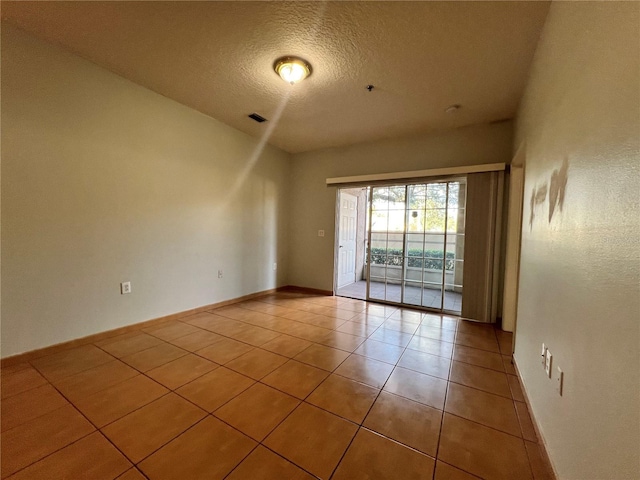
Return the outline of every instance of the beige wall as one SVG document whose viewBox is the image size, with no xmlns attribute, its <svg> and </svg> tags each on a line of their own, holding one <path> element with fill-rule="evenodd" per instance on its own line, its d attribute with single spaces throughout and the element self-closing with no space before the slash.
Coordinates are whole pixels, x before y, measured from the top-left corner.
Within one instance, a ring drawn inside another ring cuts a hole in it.
<svg viewBox="0 0 640 480">
<path fill-rule="evenodd" d="M 2 356 L 8 356 L 59 342 L 282 285 L 286 281 L 289 155 L 270 146 L 256 156 L 258 141 L 223 124 L 110 73 L 78 57 L 26 35 L 10 26 L 2 25 Z M 119 282 L 131 280 L 133 294 L 120 296 Z M 218 269 L 225 271 L 222 280 L 217 277 Z"/>
<path fill-rule="evenodd" d="M 525 386 L 557 472 L 562 479 L 640 479 L 640 386 L 639 382 L 640 274 L 639 141 L 640 109 L 640 4 L 607 2 L 552 2 L 517 123 L 516 147 L 524 143 L 526 160 L 521 267 L 515 355 Z M 547 343 L 555 364 L 565 371 L 564 395 L 559 397 L 539 362 L 541 343 Z M 559 197 L 552 217 L 549 221 L 549 193 L 554 199 L 554 186 L 562 186 L 564 160 L 568 164 L 564 202 Z M 531 195 L 535 188 L 540 195 L 534 203 L 532 222 Z M 546 183 L 549 189 L 545 197 L 542 186 Z"/>
<path fill-rule="evenodd" d="M 294 155 L 292 165 L 292 203 L 290 229 L 289 284 L 328 290 L 333 290 L 333 279 L 336 187 L 326 187 L 325 178 L 355 175 L 405 171 L 500 162 L 509 162 L 511 157 L 512 137 L 512 122 L 502 122 L 495 124 L 469 127 L 428 134 L 421 136 L 361 144 L 348 147 L 327 149 Z M 317 237 L 318 230 L 325 230 L 325 237 Z"/>
</svg>

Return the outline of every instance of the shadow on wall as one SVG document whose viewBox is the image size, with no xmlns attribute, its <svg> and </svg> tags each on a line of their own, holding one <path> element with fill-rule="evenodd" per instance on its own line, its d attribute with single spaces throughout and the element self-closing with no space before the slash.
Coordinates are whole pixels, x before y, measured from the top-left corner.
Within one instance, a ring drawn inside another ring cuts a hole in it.
<svg viewBox="0 0 640 480">
<path fill-rule="evenodd" d="M 532 229 L 534 220 L 536 216 L 535 212 L 537 207 L 543 205 L 548 198 L 549 202 L 548 215 L 548 222 L 550 223 L 557 209 L 562 210 L 568 178 L 568 170 L 569 166 L 567 158 L 565 157 L 561 166 L 559 169 L 554 169 L 551 175 L 549 182 L 545 182 L 539 186 L 535 186 L 532 190 L 530 202 L 530 216 L 529 221 L 530 229 Z"/>
</svg>

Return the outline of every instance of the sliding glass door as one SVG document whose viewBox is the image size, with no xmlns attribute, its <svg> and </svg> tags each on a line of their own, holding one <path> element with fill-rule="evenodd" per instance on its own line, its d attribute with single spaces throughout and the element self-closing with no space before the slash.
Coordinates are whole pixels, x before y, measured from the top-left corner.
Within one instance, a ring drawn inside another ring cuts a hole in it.
<svg viewBox="0 0 640 480">
<path fill-rule="evenodd" d="M 368 299 L 415 306 L 456 313 L 461 311 L 462 291 L 466 186 L 464 179 L 459 180 L 375 187 L 370 189 L 370 218 L 368 264 Z"/>
</svg>

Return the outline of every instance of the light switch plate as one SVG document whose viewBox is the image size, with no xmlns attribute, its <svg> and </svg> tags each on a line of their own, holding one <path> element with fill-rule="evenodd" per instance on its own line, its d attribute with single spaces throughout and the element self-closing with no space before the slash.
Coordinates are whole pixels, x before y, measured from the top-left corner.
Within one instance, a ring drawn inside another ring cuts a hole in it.
<svg viewBox="0 0 640 480">
<path fill-rule="evenodd" d="M 562 396 L 563 390 L 563 372 L 560 367 L 556 367 L 555 374 L 556 390 L 560 396 Z"/>
<path fill-rule="evenodd" d="M 545 371 L 548 377 L 551 378 L 551 372 L 552 356 L 549 350 L 547 349 L 546 353 L 545 362 Z"/>
<path fill-rule="evenodd" d="M 318 237 L 324 237 L 325 235 L 325 231 L 323 230 L 318 230 Z"/>
</svg>

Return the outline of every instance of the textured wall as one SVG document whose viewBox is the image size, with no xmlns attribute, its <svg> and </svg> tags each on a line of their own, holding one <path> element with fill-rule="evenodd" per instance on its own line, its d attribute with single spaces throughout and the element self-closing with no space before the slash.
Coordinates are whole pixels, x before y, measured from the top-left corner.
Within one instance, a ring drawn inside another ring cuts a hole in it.
<svg viewBox="0 0 640 480">
<path fill-rule="evenodd" d="M 294 155 L 292 165 L 290 238 L 289 273 L 289 284 L 327 290 L 333 290 L 333 270 L 334 260 L 336 187 L 326 187 L 325 178 L 376 173 L 408 171 L 435 168 L 502 162 L 508 163 L 511 157 L 512 137 L 512 122 L 502 122 L 497 124 L 475 126 L 427 134 L 420 136 L 354 145 L 349 147 L 328 149 Z M 317 237 L 317 230 L 325 230 L 325 237 Z"/>
<path fill-rule="evenodd" d="M 258 141 L 223 124 L 136 85 L 75 56 L 30 37 L 11 26 L 2 26 L 2 356 L 10 355 L 285 284 L 286 271 L 289 155 L 271 146 L 261 150 Z M 133 294 L 120 296 L 119 282 L 131 280 Z M 218 269 L 225 271 L 222 279 L 217 278 Z M 273 262 L 280 264 L 276 273 Z"/>
<path fill-rule="evenodd" d="M 640 419 L 639 415 L 640 241 L 639 174 L 640 92 L 640 5 L 636 2 L 553 2 L 518 118 L 516 147 L 525 145 L 525 190 L 521 266 L 515 355 L 525 386 L 557 472 L 562 479 L 640 479 Z M 565 371 L 564 395 L 560 398 L 539 362 L 541 343 L 547 343 L 555 364 Z"/>
</svg>

